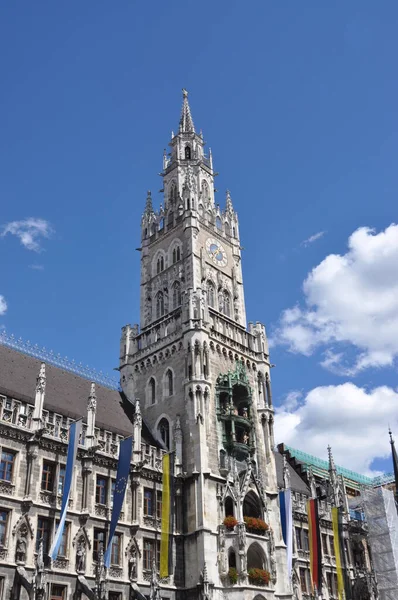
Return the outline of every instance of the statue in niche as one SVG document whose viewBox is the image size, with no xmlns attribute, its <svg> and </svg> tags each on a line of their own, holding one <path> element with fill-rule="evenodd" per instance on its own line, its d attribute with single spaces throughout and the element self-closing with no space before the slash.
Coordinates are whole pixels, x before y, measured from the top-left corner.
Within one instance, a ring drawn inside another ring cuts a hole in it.
<svg viewBox="0 0 398 600">
<path fill-rule="evenodd" d="M 26 559 L 27 547 L 27 542 L 28 530 L 26 524 L 25 524 L 20 527 L 18 534 L 16 545 L 16 563 L 25 563 Z"/>
<path fill-rule="evenodd" d="M 293 570 L 292 578 L 293 594 L 293 599 L 296 600 L 300 600 L 300 582 L 297 574 L 295 570 Z"/>
<path fill-rule="evenodd" d="M 81 537 L 78 542 L 77 546 L 76 555 L 76 571 L 81 573 L 85 573 L 86 559 L 86 546 L 85 541 L 83 537 Z"/>
<path fill-rule="evenodd" d="M 269 542 L 270 554 L 271 580 L 274 584 L 276 582 L 277 574 L 276 558 L 275 553 L 275 543 L 274 534 L 272 529 L 270 529 L 270 533 Z"/>
<path fill-rule="evenodd" d="M 137 554 L 136 549 L 133 545 L 133 547 L 131 551 L 129 562 L 129 570 L 130 568 L 129 577 L 130 581 L 135 581 L 137 578 Z"/>
</svg>

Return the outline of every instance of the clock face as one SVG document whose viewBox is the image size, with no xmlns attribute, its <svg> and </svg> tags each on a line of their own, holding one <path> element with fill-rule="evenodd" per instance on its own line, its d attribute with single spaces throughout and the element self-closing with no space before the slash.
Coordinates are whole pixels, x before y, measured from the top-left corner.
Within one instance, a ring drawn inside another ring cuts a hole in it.
<svg viewBox="0 0 398 600">
<path fill-rule="evenodd" d="M 225 267 L 227 264 L 227 256 L 225 251 L 222 245 L 215 239 L 209 238 L 206 242 L 206 249 L 209 256 L 213 263 L 220 267 Z"/>
</svg>

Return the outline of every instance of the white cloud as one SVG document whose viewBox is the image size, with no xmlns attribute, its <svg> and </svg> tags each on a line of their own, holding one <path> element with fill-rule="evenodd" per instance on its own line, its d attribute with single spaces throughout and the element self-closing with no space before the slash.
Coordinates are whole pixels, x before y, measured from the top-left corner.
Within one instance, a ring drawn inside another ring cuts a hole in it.
<svg viewBox="0 0 398 600">
<path fill-rule="evenodd" d="M 305 307 L 296 306 L 283 312 L 272 340 L 273 345 L 280 344 L 287 346 L 290 351 L 310 355 L 319 347 L 327 345 L 348 345 L 356 350 L 354 365 L 345 363 L 344 347 L 329 348 L 322 365 L 342 374 L 352 374 L 369 367 L 391 366 L 398 355 L 398 225 L 392 224 L 377 235 L 373 229 L 363 227 L 356 230 L 348 239 L 348 251 L 345 255 L 330 254 L 310 272 L 303 284 Z"/>
<path fill-rule="evenodd" d="M 301 245 L 306 247 L 307 246 L 324 236 L 325 232 L 323 231 L 321 231 L 314 234 L 302 242 L 301 241 Z"/>
<path fill-rule="evenodd" d="M 288 402 L 276 408 L 275 429 L 275 437 L 277 444 L 281 442 L 321 458 L 327 459 L 327 445 L 331 445 L 336 463 L 360 473 L 375 475 L 369 468 L 374 458 L 386 458 L 390 456 L 388 429 L 389 425 L 398 434 L 398 416 L 397 412 L 398 392 L 386 386 L 379 387 L 369 391 L 348 382 L 340 385 L 313 388 L 298 405 L 292 407 L 288 396 Z"/>
<path fill-rule="evenodd" d="M 31 217 L 24 220 L 11 222 L 5 225 L 0 235 L 3 237 L 9 234 L 17 236 L 22 244 L 26 249 L 38 252 L 41 250 L 41 238 L 49 238 L 52 233 L 52 229 L 48 221 L 38 218 Z"/>
<path fill-rule="evenodd" d="M 5 299 L 3 295 L 0 295 L 0 315 L 4 315 L 7 309 L 7 304 Z"/>
<path fill-rule="evenodd" d="M 40 271 L 44 270 L 44 266 L 40 264 L 31 264 L 33 265 L 29 265 L 29 269 L 30 268 L 34 270 L 40 270 Z"/>
</svg>

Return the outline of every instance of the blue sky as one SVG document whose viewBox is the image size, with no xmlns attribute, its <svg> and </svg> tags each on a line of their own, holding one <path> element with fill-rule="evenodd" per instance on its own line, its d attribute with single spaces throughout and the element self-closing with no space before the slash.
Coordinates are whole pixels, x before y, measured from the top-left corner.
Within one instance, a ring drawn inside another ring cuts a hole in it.
<svg viewBox="0 0 398 600">
<path fill-rule="evenodd" d="M 4 234 L 0 239 L 2 315 L 0 323 L 7 331 L 105 371 L 117 366 L 120 327 L 139 318 L 139 225 L 147 188 L 158 198 L 162 153 L 179 121 L 182 87 L 189 89 L 192 114 L 213 152 L 220 204 L 228 187 L 239 214 L 248 319 L 263 321 L 272 340 L 273 394 L 280 413 L 278 437 L 323 457 L 329 440 L 339 461 L 361 470 L 390 468 L 388 460 L 371 460 L 388 454 L 387 424 L 398 430 L 395 345 L 390 332 L 398 331 L 398 305 L 393 303 L 398 280 L 394 260 L 398 254 L 396 223 L 397 168 L 397 82 L 396 73 L 398 6 L 394 1 L 306 2 L 192 2 L 153 3 L 89 1 L 0 3 L 1 96 L 0 101 L 0 224 Z M 38 237 L 21 241 L 18 226 L 3 228 L 31 217 Z M 329 412 L 338 413 L 349 405 L 352 411 L 332 427 Z M 373 228 L 353 238 L 351 254 L 347 255 L 349 237 L 361 227 Z M 331 255 L 341 255 L 336 275 Z M 322 231 L 317 240 L 302 243 Z M 304 291 L 302 283 L 313 273 Z M 339 301 L 349 293 L 344 307 Z"/>
</svg>

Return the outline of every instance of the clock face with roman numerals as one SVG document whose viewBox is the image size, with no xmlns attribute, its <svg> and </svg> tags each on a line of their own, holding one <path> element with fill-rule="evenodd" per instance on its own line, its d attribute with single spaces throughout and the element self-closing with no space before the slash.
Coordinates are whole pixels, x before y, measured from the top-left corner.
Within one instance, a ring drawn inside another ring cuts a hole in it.
<svg viewBox="0 0 398 600">
<path fill-rule="evenodd" d="M 212 238 L 208 238 L 206 241 L 206 249 L 209 257 L 215 265 L 221 267 L 225 267 L 228 261 L 226 253 L 222 245 L 216 240 Z"/>
</svg>

